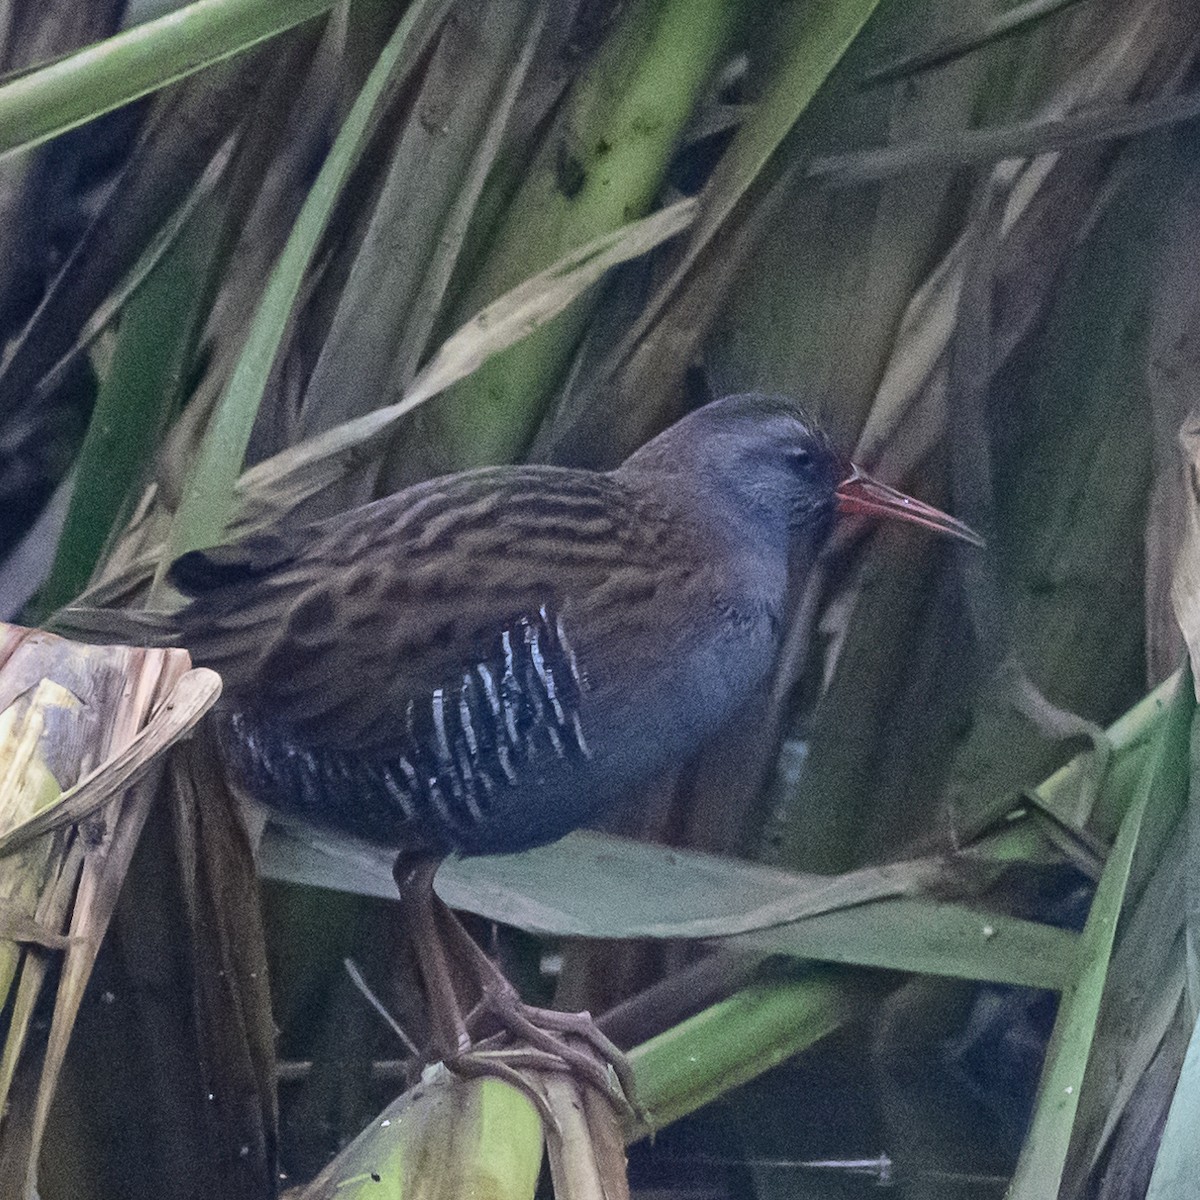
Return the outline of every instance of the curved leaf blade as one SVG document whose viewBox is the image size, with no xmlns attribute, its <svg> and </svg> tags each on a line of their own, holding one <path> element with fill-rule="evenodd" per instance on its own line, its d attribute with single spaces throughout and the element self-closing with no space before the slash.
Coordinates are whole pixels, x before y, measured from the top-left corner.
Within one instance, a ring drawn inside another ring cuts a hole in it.
<svg viewBox="0 0 1200 1200">
<path fill-rule="evenodd" d="M 335 0 L 199 0 L 183 9 L 138 26 L 58 60 L 0 87 L 0 158 L 45 141 L 251 47 L 329 10 Z"/>
</svg>

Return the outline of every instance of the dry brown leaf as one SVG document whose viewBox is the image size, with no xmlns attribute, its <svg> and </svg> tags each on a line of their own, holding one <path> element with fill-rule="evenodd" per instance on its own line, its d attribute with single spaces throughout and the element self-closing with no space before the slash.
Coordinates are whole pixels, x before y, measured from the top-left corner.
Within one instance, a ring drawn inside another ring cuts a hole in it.
<svg viewBox="0 0 1200 1200">
<path fill-rule="evenodd" d="M 588 1089 L 569 1076 L 543 1074 L 542 1083 L 550 1109 L 556 1120 L 557 1128 L 547 1134 L 547 1150 L 555 1196 L 560 1200 L 628 1200 L 629 1192 L 624 1163 L 624 1139 L 612 1106 L 599 1099 L 593 1104 Z"/>
<path fill-rule="evenodd" d="M 193 668 L 180 678 L 146 724 L 119 753 L 88 774 L 53 803 L 0 836 L 0 857 L 10 854 L 45 833 L 78 823 L 94 813 L 123 789 L 136 782 L 162 752 L 189 731 L 214 704 L 220 693 L 220 677 L 208 668 Z"/>
<path fill-rule="evenodd" d="M 44 797 L 62 782 L 74 783 L 64 795 L 31 811 L 10 811 L 0 876 L 10 897 L 15 889 L 24 897 L 21 908 L 6 913 L 18 933 L 26 920 L 41 934 L 55 934 L 69 920 L 55 1009 L 35 1098 L 24 1095 L 11 1101 L 0 1137 L 0 1194 L 35 1196 L 38 1151 L 76 1014 L 153 796 L 153 779 L 146 774 L 165 749 L 190 729 L 216 698 L 220 682 L 212 671 L 189 671 L 186 651 L 85 646 L 39 632 L 0 624 L 0 716 L 18 736 L 7 740 L 1 793 L 11 794 L 21 780 L 33 781 L 32 795 Z M 8 1092 L 48 966 L 45 956 L 24 956 L 0 1076 L 0 1088 Z M 79 837 L 74 826 L 108 804 L 118 804 L 103 827 L 92 821 L 86 838 Z M 29 873 L 31 855 L 38 859 L 38 871 Z"/>
</svg>

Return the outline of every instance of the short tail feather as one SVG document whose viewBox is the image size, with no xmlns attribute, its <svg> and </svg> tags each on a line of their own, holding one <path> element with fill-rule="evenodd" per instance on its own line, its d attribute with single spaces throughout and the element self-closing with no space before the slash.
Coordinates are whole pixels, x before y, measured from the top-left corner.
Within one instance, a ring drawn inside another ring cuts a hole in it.
<svg viewBox="0 0 1200 1200">
<path fill-rule="evenodd" d="M 46 625 L 50 631 L 69 638 L 90 643 L 114 643 L 152 647 L 164 647 L 179 644 L 180 630 L 176 614 L 146 610 L 68 607 L 58 611 Z"/>
</svg>

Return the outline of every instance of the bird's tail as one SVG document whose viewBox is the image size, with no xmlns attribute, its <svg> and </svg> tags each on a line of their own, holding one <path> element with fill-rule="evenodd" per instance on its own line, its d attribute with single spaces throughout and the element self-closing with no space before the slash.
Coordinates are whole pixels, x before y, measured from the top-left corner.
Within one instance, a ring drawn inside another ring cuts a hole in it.
<svg viewBox="0 0 1200 1200">
<path fill-rule="evenodd" d="M 46 625 L 50 631 L 71 639 L 92 643 L 114 643 L 151 647 L 164 647 L 179 644 L 180 630 L 176 613 L 131 609 L 109 609 L 82 607 L 68 607 L 58 611 Z"/>
</svg>

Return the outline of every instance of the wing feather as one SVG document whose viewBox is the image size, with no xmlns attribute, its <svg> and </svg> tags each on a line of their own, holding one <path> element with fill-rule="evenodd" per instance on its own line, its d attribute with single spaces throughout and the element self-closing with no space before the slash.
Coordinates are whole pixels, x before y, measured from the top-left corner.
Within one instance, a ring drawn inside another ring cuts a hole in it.
<svg viewBox="0 0 1200 1200">
<path fill-rule="evenodd" d="M 614 477 L 547 467 L 480 470 L 432 481 L 295 534 L 290 540 L 256 539 L 188 558 L 178 581 L 194 597 L 180 615 L 188 648 L 197 662 L 216 668 L 224 677 L 226 703 L 265 709 L 314 741 L 366 746 L 384 743 L 412 700 L 420 700 L 485 659 L 502 631 L 547 606 L 558 613 L 614 604 L 614 587 L 646 588 L 662 575 L 664 544 L 671 539 L 670 522 L 640 510 L 641 499 Z"/>
</svg>

